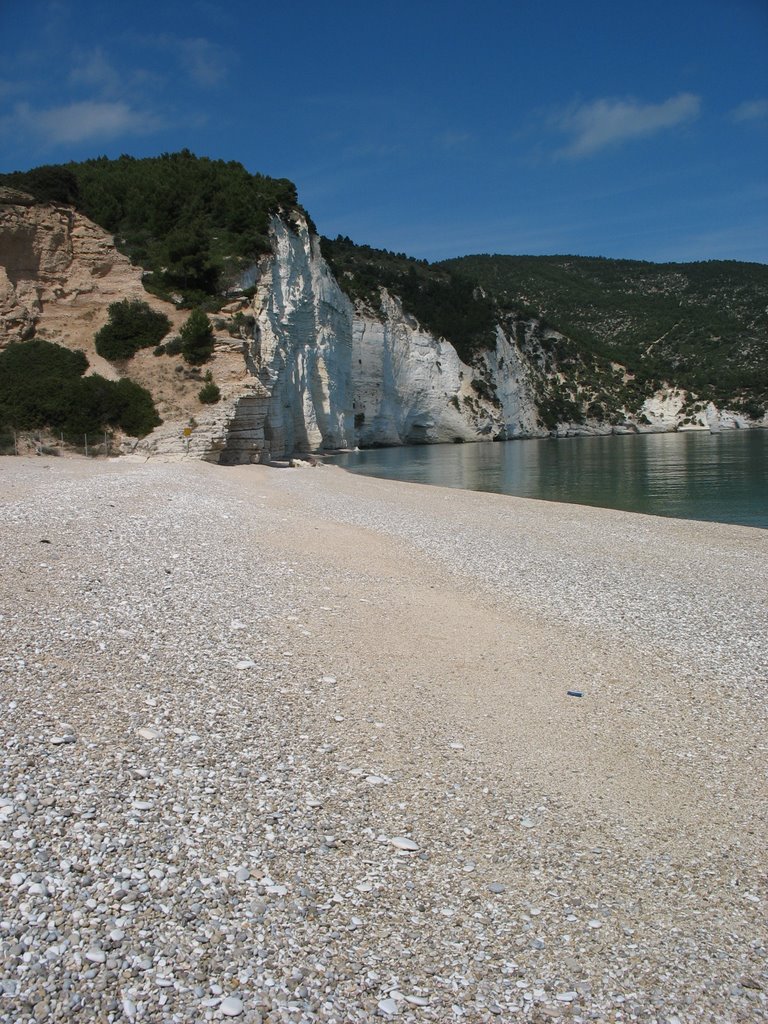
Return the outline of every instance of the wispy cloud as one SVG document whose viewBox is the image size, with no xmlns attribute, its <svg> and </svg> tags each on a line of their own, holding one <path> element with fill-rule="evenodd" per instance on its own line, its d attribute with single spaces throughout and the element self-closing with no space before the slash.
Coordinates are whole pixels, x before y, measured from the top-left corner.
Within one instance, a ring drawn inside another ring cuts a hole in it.
<svg viewBox="0 0 768 1024">
<path fill-rule="evenodd" d="M 556 130 L 570 137 L 570 142 L 558 152 L 557 156 L 574 159 L 589 156 L 607 147 L 623 143 L 630 140 L 651 136 L 663 130 L 694 120 L 699 114 L 701 102 L 699 97 L 690 93 L 683 93 L 658 104 L 645 104 L 633 99 L 621 99 L 603 98 L 571 108 L 555 116 L 551 122 Z"/>
<path fill-rule="evenodd" d="M 132 109 L 124 102 L 103 102 L 83 101 L 45 110 L 36 110 L 27 104 L 19 104 L 10 118 L 5 119 L 5 129 L 11 126 L 39 136 L 50 145 L 82 142 L 87 140 L 108 139 L 124 134 L 139 135 L 152 133 L 162 126 L 157 115 Z"/>
<path fill-rule="evenodd" d="M 221 47 L 203 38 L 190 38 L 177 41 L 182 65 L 188 74 L 197 85 L 207 88 L 217 85 L 225 78 L 227 70 L 225 54 Z"/>
<path fill-rule="evenodd" d="M 82 85 L 109 93 L 115 91 L 119 85 L 121 80 L 117 71 L 111 64 L 100 47 L 88 52 L 76 55 L 74 65 L 69 75 L 69 83 L 76 85 Z"/>
<path fill-rule="evenodd" d="M 734 121 L 739 122 L 768 119 L 768 99 L 758 99 L 744 102 L 731 111 L 731 117 Z"/>
<path fill-rule="evenodd" d="M 451 150 L 463 148 L 471 141 L 472 137 L 469 133 L 458 131 L 445 131 L 435 137 L 435 141 L 438 147 L 447 150 Z"/>
</svg>

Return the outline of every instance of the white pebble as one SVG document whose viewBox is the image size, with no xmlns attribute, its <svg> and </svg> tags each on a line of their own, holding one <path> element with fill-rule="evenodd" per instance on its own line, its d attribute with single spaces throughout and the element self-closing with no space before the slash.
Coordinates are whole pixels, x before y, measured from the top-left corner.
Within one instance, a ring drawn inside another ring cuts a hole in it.
<svg viewBox="0 0 768 1024">
<path fill-rule="evenodd" d="M 418 844 L 412 840 L 404 837 L 392 837 L 389 841 L 392 846 L 401 851 L 414 852 L 418 850 L 419 848 Z"/>
<path fill-rule="evenodd" d="M 239 1016 L 243 1011 L 243 1003 L 239 998 L 233 997 L 227 997 L 220 1005 L 221 1012 L 226 1016 Z"/>
</svg>

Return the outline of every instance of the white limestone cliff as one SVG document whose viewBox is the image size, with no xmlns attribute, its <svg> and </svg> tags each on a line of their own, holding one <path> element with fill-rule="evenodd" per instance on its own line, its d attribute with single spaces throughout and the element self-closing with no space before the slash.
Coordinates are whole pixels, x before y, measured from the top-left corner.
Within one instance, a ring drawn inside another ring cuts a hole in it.
<svg viewBox="0 0 768 1024">
<path fill-rule="evenodd" d="M 547 433 L 538 424 L 528 372 L 514 341 L 498 329 L 496 349 L 481 356 L 473 367 L 462 362 L 452 344 L 431 335 L 403 311 L 400 301 L 382 289 L 380 311 L 354 307 L 337 283 L 303 220 L 287 225 L 277 217 L 273 221 L 274 256 L 262 262 L 252 308 L 257 323 L 251 352 L 253 370 L 271 395 L 264 425 L 265 446 L 273 456 L 326 448 L 468 441 Z M 498 398 L 489 400 L 494 382 Z"/>
<path fill-rule="evenodd" d="M 337 284 L 319 251 L 319 240 L 311 235 L 304 219 L 297 218 L 290 226 L 278 218 L 273 218 L 274 257 L 264 262 L 253 302 L 256 327 L 252 352 L 253 368 L 271 396 L 265 423 L 266 447 L 275 455 L 351 446 L 355 444 L 351 371 L 352 361 L 352 305 Z"/>
<path fill-rule="evenodd" d="M 201 435 L 189 450 L 209 459 L 234 463 L 286 457 L 296 453 L 362 446 L 389 446 L 547 436 L 551 432 L 540 423 L 536 401 L 537 381 L 542 373 L 534 339 L 542 330 L 535 320 L 519 326 L 525 333 L 523 349 L 513 334 L 497 326 L 495 347 L 477 355 L 471 365 L 462 361 L 453 345 L 429 333 L 404 311 L 398 298 L 381 289 L 379 309 L 354 305 L 338 285 L 304 219 L 296 216 L 290 224 L 277 217 L 272 220 L 273 253 L 252 270 L 256 288 L 250 309 L 256 323 L 246 349 L 247 376 L 228 397 L 226 408 L 206 416 Z M 645 418 L 612 425 L 601 421 L 557 425 L 557 436 L 677 429 L 684 418 L 685 398 L 659 394 L 644 405 Z M 742 423 L 712 408 L 706 415 L 712 428 Z"/>
</svg>

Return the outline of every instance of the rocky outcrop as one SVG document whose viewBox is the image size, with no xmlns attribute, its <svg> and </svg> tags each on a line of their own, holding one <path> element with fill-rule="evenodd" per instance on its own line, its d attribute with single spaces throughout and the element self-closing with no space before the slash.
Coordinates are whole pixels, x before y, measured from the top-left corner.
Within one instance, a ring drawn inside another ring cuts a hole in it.
<svg viewBox="0 0 768 1024">
<path fill-rule="evenodd" d="M 144 297 L 140 268 L 132 266 L 128 258 L 118 252 L 110 235 L 70 207 L 51 204 L 36 204 L 27 198 L 19 202 L 19 193 L 6 194 L 0 197 L 0 346 L 32 335 L 45 309 L 53 307 L 61 311 L 90 304 L 105 312 L 109 303 L 125 297 Z"/>
</svg>

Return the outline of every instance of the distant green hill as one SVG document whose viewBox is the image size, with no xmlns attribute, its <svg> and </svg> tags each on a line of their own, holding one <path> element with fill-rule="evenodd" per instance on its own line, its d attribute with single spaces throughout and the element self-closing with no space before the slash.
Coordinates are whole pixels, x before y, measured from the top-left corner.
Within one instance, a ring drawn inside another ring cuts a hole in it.
<svg viewBox="0 0 768 1024">
<path fill-rule="evenodd" d="M 136 159 L 127 155 L 113 161 L 104 157 L 81 162 L 47 166 L 0 176 L 0 184 L 26 191 L 40 200 L 74 204 L 80 211 L 115 236 L 117 246 L 137 264 L 153 273 L 146 283 L 149 289 L 166 297 L 172 292 L 182 293 L 188 306 L 218 295 L 239 270 L 261 254 L 270 251 L 269 222 L 271 214 L 299 209 L 294 183 L 248 172 L 240 163 L 199 158 L 187 150 L 154 158 Z"/>
<path fill-rule="evenodd" d="M 589 351 L 621 363 L 645 378 L 666 380 L 696 392 L 702 399 L 729 400 L 758 416 L 768 403 L 768 265 L 731 261 L 655 264 L 646 262 L 570 256 L 533 257 L 493 255 L 477 255 L 446 261 L 436 267 L 464 275 L 506 304 L 525 307 Z"/>
</svg>

